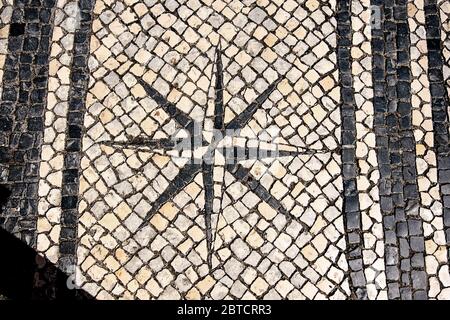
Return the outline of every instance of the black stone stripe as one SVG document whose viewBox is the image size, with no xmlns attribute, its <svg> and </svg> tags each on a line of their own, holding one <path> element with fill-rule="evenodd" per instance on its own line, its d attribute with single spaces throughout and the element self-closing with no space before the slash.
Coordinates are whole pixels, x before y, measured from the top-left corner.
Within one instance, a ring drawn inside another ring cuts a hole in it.
<svg viewBox="0 0 450 320">
<path fill-rule="evenodd" d="M 351 52 L 352 40 L 351 11 L 351 0 L 339 0 L 337 3 L 337 24 L 338 40 L 337 47 L 339 76 L 341 88 L 341 104 L 340 104 L 342 127 L 341 126 L 342 142 L 342 158 L 343 194 L 343 213 L 347 244 L 346 257 L 349 267 L 349 277 L 351 293 L 351 298 L 356 299 L 367 299 L 366 280 L 363 267 L 363 261 L 362 252 L 363 246 L 361 217 L 356 178 L 357 174 L 356 151 L 356 120 L 355 113 L 356 109 L 351 68 L 352 64 Z"/>
<path fill-rule="evenodd" d="M 432 116 L 434 135 L 434 146 L 437 154 L 438 174 L 438 179 L 443 207 L 444 228 L 445 232 L 447 247 L 447 257 L 450 262 L 450 163 L 449 126 L 449 122 L 447 110 L 449 106 L 448 96 L 443 75 L 443 61 L 441 45 L 441 24 L 439 14 L 439 10 L 436 0 L 425 0 L 424 4 L 427 40 L 428 58 L 428 76 L 430 87 L 431 96 Z"/>
<path fill-rule="evenodd" d="M 43 142 L 44 114 L 46 103 L 48 75 L 49 55 L 52 31 L 54 0 L 33 1 L 18 0 L 14 1 L 8 42 L 8 49 L 4 67 L 4 73 L 2 81 L 3 88 L 0 106 L 0 172 L 2 180 L 12 192 L 0 218 L 0 226 L 19 237 L 32 247 L 36 247 L 36 227 L 38 212 L 38 190 L 41 147 Z"/>
<path fill-rule="evenodd" d="M 409 29 L 406 0 L 385 1 L 379 0 L 372 0 L 371 4 L 380 11 L 380 30 L 372 26 L 373 81 L 374 85 L 374 130 L 376 135 L 377 155 L 380 173 L 379 186 L 380 204 L 383 217 L 383 224 L 385 239 L 385 254 L 386 274 L 389 299 L 427 299 L 427 277 L 424 267 L 424 240 L 422 224 L 419 214 L 419 194 L 418 190 L 415 157 L 415 143 L 411 121 L 411 86 Z"/>
<path fill-rule="evenodd" d="M 89 76 L 88 62 L 90 37 L 92 21 L 92 12 L 95 0 L 79 0 L 78 3 L 80 11 L 80 27 L 75 31 L 71 72 L 71 83 L 69 93 L 69 97 L 67 119 L 67 125 L 64 162 L 62 188 L 60 246 L 60 255 L 58 264 L 62 271 L 70 274 L 74 272 L 74 268 L 76 264 L 77 236 L 78 212 L 78 199 L 81 153 L 82 149 L 81 146 L 84 117 L 86 109 L 85 102 L 88 88 Z M 63 293 L 57 293 L 58 297 Z"/>
</svg>

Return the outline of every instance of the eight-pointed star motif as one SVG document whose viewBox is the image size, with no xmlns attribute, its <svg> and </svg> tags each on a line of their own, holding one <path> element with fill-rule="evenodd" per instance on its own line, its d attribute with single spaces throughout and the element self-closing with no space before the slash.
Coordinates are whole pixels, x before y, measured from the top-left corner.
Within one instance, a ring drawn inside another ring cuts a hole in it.
<svg viewBox="0 0 450 320">
<path fill-rule="evenodd" d="M 204 208 L 207 248 L 208 256 L 207 261 L 210 268 L 212 267 L 212 255 L 214 238 L 212 220 L 215 192 L 213 177 L 214 167 L 218 164 L 214 162 L 216 151 L 224 154 L 224 169 L 233 175 L 235 179 L 243 184 L 275 210 L 280 213 L 288 215 L 287 209 L 271 193 L 252 176 L 250 170 L 239 164 L 240 161 L 252 159 L 261 160 L 265 157 L 295 156 L 305 151 L 304 149 L 292 146 L 284 145 L 284 150 L 263 150 L 258 146 L 250 147 L 246 143 L 245 147 L 232 146 L 233 152 L 223 152 L 223 143 L 228 138 L 233 138 L 252 118 L 255 113 L 264 103 L 282 80 L 281 76 L 273 83 L 239 114 L 229 122 L 225 124 L 225 108 L 223 98 L 223 66 L 221 49 L 217 47 L 215 66 L 215 94 L 213 123 L 214 131 L 219 132 L 219 136 L 198 130 L 200 126 L 188 115 L 180 110 L 165 98 L 153 87 L 141 79 L 137 81 L 143 86 L 148 95 L 173 119 L 183 128 L 187 131 L 192 148 L 199 145 L 196 141 L 201 140 L 200 151 L 192 149 L 193 159 L 184 166 L 152 205 L 143 222 L 138 230 L 142 229 L 162 206 L 169 201 L 193 181 L 197 174 L 202 173 L 205 201 Z M 158 150 L 171 151 L 177 148 L 178 141 L 169 138 L 156 140 L 137 137 L 125 142 L 109 142 L 109 144 L 125 148 L 151 151 Z M 206 144 L 202 138 L 210 136 Z"/>
</svg>

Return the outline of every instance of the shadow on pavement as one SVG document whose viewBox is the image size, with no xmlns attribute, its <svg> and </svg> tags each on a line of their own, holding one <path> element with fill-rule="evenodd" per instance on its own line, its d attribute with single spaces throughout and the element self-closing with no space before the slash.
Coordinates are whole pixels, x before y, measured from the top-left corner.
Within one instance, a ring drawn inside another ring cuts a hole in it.
<svg viewBox="0 0 450 320">
<path fill-rule="evenodd" d="M 69 289 L 72 280 L 52 263 L 40 255 L 33 249 L 10 233 L 0 227 L 0 300 L 5 298 L 14 300 L 18 299 L 25 300 L 51 300 L 55 299 L 70 300 L 77 300 L 92 299 L 94 298 L 82 290 L 74 289 Z M 11 193 L 7 187 L 0 185 L 0 207 L 6 204 L 7 200 Z"/>
</svg>

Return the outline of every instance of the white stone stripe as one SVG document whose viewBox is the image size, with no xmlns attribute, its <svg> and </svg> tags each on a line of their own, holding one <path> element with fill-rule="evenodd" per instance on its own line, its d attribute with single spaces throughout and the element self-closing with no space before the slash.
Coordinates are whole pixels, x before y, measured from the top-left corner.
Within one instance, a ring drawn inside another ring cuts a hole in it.
<svg viewBox="0 0 450 320">
<path fill-rule="evenodd" d="M 8 42 L 9 27 L 12 13 L 12 8 L 13 0 L 0 0 L 0 83 L 3 78 L 3 68 L 5 61 L 7 52 Z M 0 85 L 0 97 L 2 93 L 2 85 Z"/>
<path fill-rule="evenodd" d="M 357 138 L 356 153 L 359 169 L 359 174 L 357 178 L 357 183 L 362 221 L 363 243 L 363 257 L 367 286 L 368 298 L 372 300 L 379 299 L 387 299 L 386 280 L 384 261 L 384 247 L 382 219 L 379 203 L 379 196 L 377 183 L 379 176 L 375 147 L 375 135 L 373 131 L 373 117 L 374 113 L 372 100 L 373 96 L 372 79 L 371 74 L 372 70 L 371 51 L 370 0 L 352 1 L 352 24 L 353 36 L 351 53 L 353 61 L 352 65 L 353 81 L 356 105 L 356 128 Z"/>
<path fill-rule="evenodd" d="M 77 17 L 78 7 L 77 2 L 66 0 L 59 0 L 54 13 L 55 17 L 49 65 L 49 75 L 47 107 L 45 111 L 45 120 L 44 139 L 42 147 L 40 171 L 38 220 L 37 229 L 37 250 L 45 255 L 51 262 L 56 263 L 58 259 L 58 251 L 60 228 L 62 172 L 64 161 L 64 154 L 69 91 L 70 79 L 70 69 L 74 36 L 74 32 L 77 26 Z"/>
</svg>

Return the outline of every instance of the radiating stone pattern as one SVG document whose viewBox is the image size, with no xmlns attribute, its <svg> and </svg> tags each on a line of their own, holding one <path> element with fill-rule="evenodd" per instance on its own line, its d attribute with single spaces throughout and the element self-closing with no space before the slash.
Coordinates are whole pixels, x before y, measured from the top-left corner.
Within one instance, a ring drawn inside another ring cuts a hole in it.
<svg viewBox="0 0 450 320">
<path fill-rule="evenodd" d="M 437 163 L 434 149 L 434 140 L 429 82 L 427 74 L 428 66 L 424 5 L 424 1 L 415 1 L 408 4 L 408 12 L 411 43 L 412 103 L 412 120 L 416 142 L 416 160 L 418 179 L 418 184 L 421 202 L 420 214 L 423 220 L 423 225 L 425 240 L 425 258 L 426 270 L 429 276 L 429 298 L 448 299 L 446 291 L 440 291 L 448 286 L 448 276 L 447 258 L 445 242 L 445 234 L 443 229 L 442 206 L 437 175 Z"/>
<path fill-rule="evenodd" d="M 359 172 L 357 182 L 362 220 L 364 246 L 363 253 L 367 286 L 368 299 L 387 299 L 386 280 L 384 265 L 384 245 L 382 219 L 379 204 L 379 197 L 377 184 L 379 177 L 375 146 L 375 136 L 373 130 L 373 89 L 371 72 L 372 68 L 371 55 L 371 27 L 370 23 L 371 15 L 370 1 L 352 1 L 352 18 L 353 40 L 352 55 L 353 63 L 352 67 L 354 79 L 353 83 L 355 91 L 357 140 L 356 150 Z"/>
<path fill-rule="evenodd" d="M 230 121 L 282 74 L 286 77 L 241 132 L 243 137 L 264 139 L 268 128 L 281 130 L 279 141 L 315 149 L 335 150 L 339 143 L 339 91 L 337 80 L 334 2 L 304 1 L 233 1 L 228 3 L 215 1 L 130 1 L 97 1 L 91 41 L 90 88 L 87 98 L 82 162 L 78 261 L 83 288 L 99 299 L 116 298 L 189 298 L 242 298 L 343 299 L 349 295 L 343 230 L 340 167 L 339 154 L 331 152 L 240 163 L 291 213 L 288 218 L 278 213 L 228 173 L 224 173 L 224 193 L 217 225 L 212 270 L 206 264 L 205 222 L 201 212 L 205 201 L 201 175 L 161 208 L 144 229 L 134 234 L 151 205 L 185 164 L 186 160 L 157 154 L 105 145 L 104 141 L 126 141 L 129 137 L 144 136 L 158 139 L 172 136 L 178 126 L 145 92 L 137 82 L 140 77 L 195 120 L 203 121 L 206 105 L 213 103 L 214 91 L 211 87 L 216 46 L 220 38 L 223 52 L 226 114 L 225 121 Z"/>
<path fill-rule="evenodd" d="M 1 0 L 0 3 L 0 79 L 4 78 L 3 77 L 3 65 L 4 65 L 7 52 L 7 47 L 9 30 L 9 26 L 11 18 L 12 12 L 12 6 L 13 0 Z M 0 86 L 0 97 L 2 93 L 2 86 Z"/>
<path fill-rule="evenodd" d="M 78 6 L 76 1 L 58 1 L 58 6 L 54 12 L 55 17 L 49 65 L 49 76 L 47 106 L 45 113 L 44 141 L 42 147 L 39 189 L 39 214 L 37 227 L 38 239 L 37 250 L 45 255 L 51 262 L 56 263 L 58 258 L 60 229 L 62 172 L 64 161 L 64 156 L 67 122 L 67 113 L 71 68 L 74 32 L 78 25 Z"/>
</svg>

